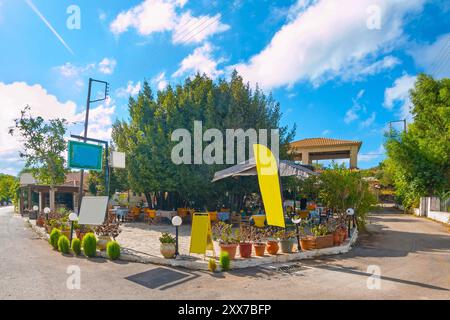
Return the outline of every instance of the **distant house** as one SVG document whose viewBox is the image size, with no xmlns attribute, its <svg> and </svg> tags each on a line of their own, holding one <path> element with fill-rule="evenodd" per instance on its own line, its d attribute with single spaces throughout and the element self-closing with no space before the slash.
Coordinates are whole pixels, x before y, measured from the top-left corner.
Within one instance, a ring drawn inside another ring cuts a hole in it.
<svg viewBox="0 0 450 320">
<path fill-rule="evenodd" d="M 314 159 L 316 160 L 350 159 L 350 168 L 353 169 L 357 168 L 357 162 L 358 154 L 362 145 L 361 141 L 342 140 L 327 138 L 309 138 L 290 143 L 290 153 L 294 156 L 294 160 L 303 162 L 301 164 L 312 164 Z"/>
<path fill-rule="evenodd" d="M 20 176 L 19 207 L 19 213 L 22 214 L 28 210 L 32 210 L 35 205 L 39 207 L 39 212 L 43 212 L 44 207 L 50 207 L 50 185 L 41 184 L 34 179 L 28 172 Z M 66 208 L 69 210 L 78 211 L 78 197 L 80 182 L 80 173 L 75 172 L 73 173 L 67 173 L 66 178 L 64 183 L 56 186 L 55 199 L 55 208 Z M 84 173 L 83 192 L 87 192 L 88 186 L 88 173 Z"/>
</svg>

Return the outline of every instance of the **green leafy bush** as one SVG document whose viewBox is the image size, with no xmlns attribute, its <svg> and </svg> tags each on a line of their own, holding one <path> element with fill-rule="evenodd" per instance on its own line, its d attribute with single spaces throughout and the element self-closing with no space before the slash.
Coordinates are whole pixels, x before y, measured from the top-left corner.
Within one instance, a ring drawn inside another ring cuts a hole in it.
<svg viewBox="0 0 450 320">
<path fill-rule="evenodd" d="M 167 233 L 162 233 L 161 237 L 159 239 L 161 243 L 174 243 L 172 244 L 176 243 L 176 239 L 171 234 Z"/>
<path fill-rule="evenodd" d="M 61 253 L 68 254 L 70 249 L 70 244 L 69 240 L 65 235 L 61 235 L 58 240 L 58 249 Z"/>
<path fill-rule="evenodd" d="M 72 240 L 72 250 L 75 254 L 76 255 L 80 255 L 81 253 L 81 243 L 80 239 L 75 238 L 75 239 Z"/>
<path fill-rule="evenodd" d="M 96 254 L 97 239 L 93 233 L 87 233 L 83 238 L 82 245 L 84 252 L 85 256 L 90 257 L 94 257 Z"/>
<path fill-rule="evenodd" d="M 107 243 L 107 247 L 106 249 L 108 256 L 111 260 L 115 260 L 119 258 L 120 256 L 120 245 L 115 241 L 110 241 Z"/>
<path fill-rule="evenodd" d="M 58 242 L 59 238 L 61 235 L 61 231 L 59 229 L 55 228 L 51 231 L 50 235 L 49 242 L 52 246 L 54 249 L 58 249 Z"/>
<path fill-rule="evenodd" d="M 226 271 L 230 270 L 230 258 L 228 252 L 226 252 L 224 251 L 220 253 L 220 257 L 219 260 L 221 267 L 222 271 Z"/>
</svg>

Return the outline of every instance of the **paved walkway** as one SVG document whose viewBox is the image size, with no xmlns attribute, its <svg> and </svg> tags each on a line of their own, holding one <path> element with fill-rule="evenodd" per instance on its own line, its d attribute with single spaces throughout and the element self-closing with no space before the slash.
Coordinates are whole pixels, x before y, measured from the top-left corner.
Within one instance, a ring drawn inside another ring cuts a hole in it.
<svg viewBox="0 0 450 320">
<path fill-rule="evenodd" d="M 218 299 L 409 299 L 450 299 L 450 233 L 445 226 L 425 219 L 402 215 L 392 209 L 384 209 L 371 215 L 367 233 L 360 236 L 358 246 L 347 254 L 320 259 L 303 261 L 290 274 L 275 269 L 282 265 L 273 265 L 215 274 L 156 266 L 121 262 L 116 263 L 102 259 L 93 259 L 66 257 L 52 250 L 46 242 L 41 240 L 24 224 L 23 220 L 13 215 L 11 209 L 1 208 L 0 214 L 0 299 L 28 298 L 61 299 Z M 67 271 L 69 266 L 79 267 L 81 272 L 81 290 L 68 290 L 66 284 L 69 275 Z M 380 286 L 376 289 L 376 281 L 371 281 L 371 271 L 381 271 Z"/>
</svg>

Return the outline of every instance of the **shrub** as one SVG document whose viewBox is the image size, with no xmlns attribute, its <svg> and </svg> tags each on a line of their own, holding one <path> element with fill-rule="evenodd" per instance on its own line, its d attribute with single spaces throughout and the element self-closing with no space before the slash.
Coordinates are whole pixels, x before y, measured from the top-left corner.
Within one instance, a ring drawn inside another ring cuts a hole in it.
<svg viewBox="0 0 450 320">
<path fill-rule="evenodd" d="M 211 259 L 213 258 L 209 259 L 208 266 L 209 271 L 211 272 L 215 272 L 217 268 L 217 265 L 215 259 Z"/>
<path fill-rule="evenodd" d="M 84 252 L 85 256 L 90 257 L 94 257 L 96 254 L 97 239 L 93 233 L 87 233 L 83 238 L 82 245 Z"/>
<path fill-rule="evenodd" d="M 69 239 L 64 235 L 61 235 L 58 240 L 58 249 L 61 253 L 66 254 L 68 254 L 69 253 L 70 245 Z"/>
<path fill-rule="evenodd" d="M 54 249 L 58 249 L 58 242 L 59 238 L 61 235 L 61 231 L 59 229 L 55 228 L 51 231 L 50 235 L 49 242 L 52 246 Z"/>
<path fill-rule="evenodd" d="M 226 271 L 230 270 L 230 258 L 228 252 L 226 252 L 224 251 L 220 253 L 220 257 L 219 260 L 221 267 L 222 271 Z"/>
<path fill-rule="evenodd" d="M 107 243 L 107 247 L 106 249 L 108 256 L 111 260 L 115 260 L 119 258 L 120 256 L 120 245 L 115 241 L 110 241 Z"/>
<path fill-rule="evenodd" d="M 175 244 L 176 243 L 176 239 L 171 234 L 167 233 L 162 233 L 161 237 L 159 239 L 161 243 L 171 243 Z"/>
<path fill-rule="evenodd" d="M 80 255 L 81 253 L 81 243 L 80 239 L 75 238 L 75 239 L 72 240 L 72 250 L 75 254 L 76 255 Z"/>
</svg>

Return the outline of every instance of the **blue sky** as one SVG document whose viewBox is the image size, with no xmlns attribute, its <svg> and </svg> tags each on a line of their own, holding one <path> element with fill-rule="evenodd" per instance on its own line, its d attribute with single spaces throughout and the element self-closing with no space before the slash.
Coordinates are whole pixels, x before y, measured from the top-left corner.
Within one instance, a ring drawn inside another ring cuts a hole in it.
<svg viewBox="0 0 450 320">
<path fill-rule="evenodd" d="M 297 124 L 297 138 L 320 137 L 362 140 L 363 144 L 359 159 L 359 167 L 366 168 L 373 166 L 383 159 L 383 132 L 389 120 L 410 119 L 408 93 L 418 72 L 429 73 L 438 78 L 449 77 L 450 27 L 450 6 L 448 1 L 405 0 L 291 0 L 277 1 L 137 0 L 129 1 L 73 0 L 69 1 L 37 0 L 0 0 L 0 172 L 16 174 L 23 165 L 18 159 L 19 142 L 7 135 L 7 130 L 24 106 L 29 103 L 34 113 L 47 117 L 65 117 L 75 124 L 70 127 L 70 133 L 80 134 L 87 91 L 87 78 L 94 77 L 111 83 L 111 99 L 105 103 L 93 105 L 89 136 L 105 139 L 110 138 L 110 125 L 117 118 L 127 118 L 127 98 L 137 93 L 144 80 L 148 80 L 156 91 L 169 84 L 176 84 L 199 70 L 214 78 L 227 77 L 235 67 L 253 87 L 257 81 L 266 93 L 272 92 L 284 111 L 283 124 Z"/>
</svg>

